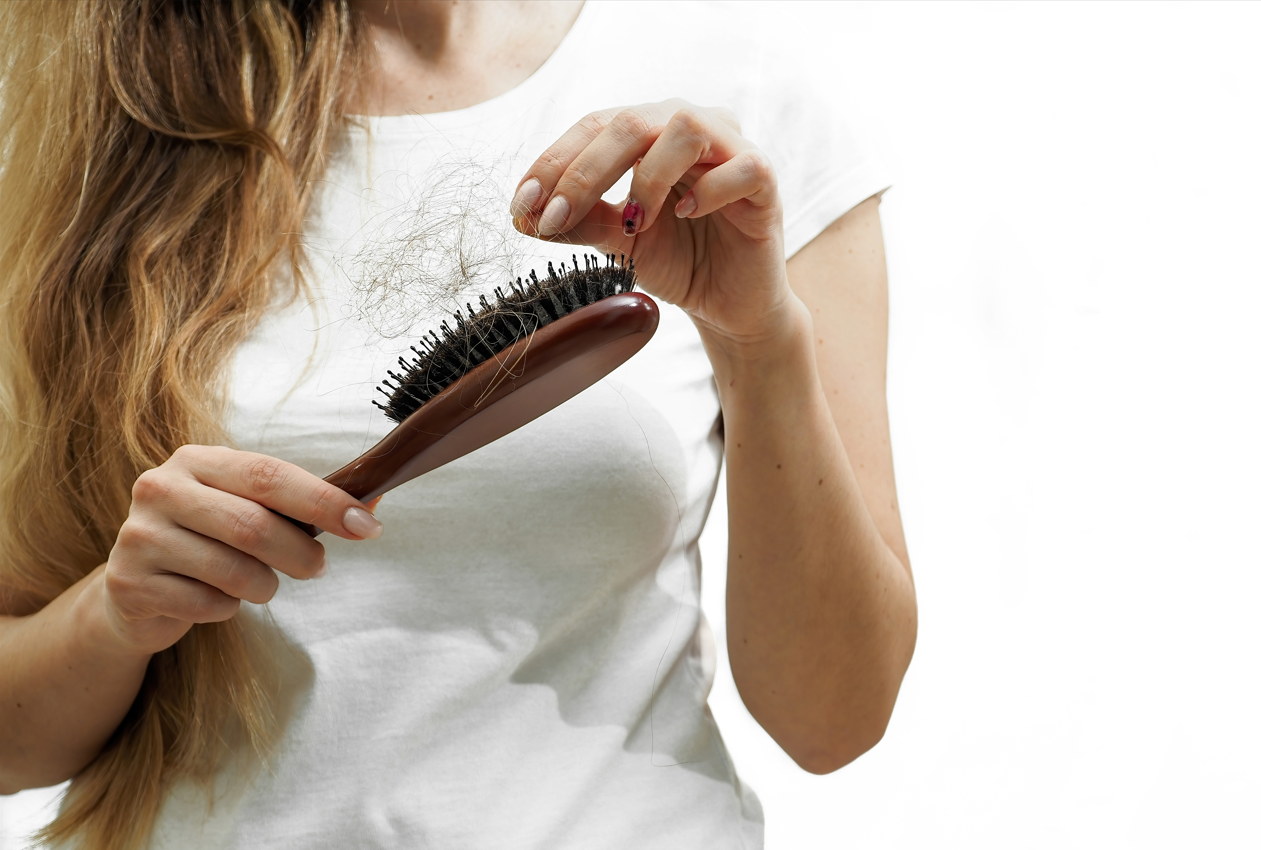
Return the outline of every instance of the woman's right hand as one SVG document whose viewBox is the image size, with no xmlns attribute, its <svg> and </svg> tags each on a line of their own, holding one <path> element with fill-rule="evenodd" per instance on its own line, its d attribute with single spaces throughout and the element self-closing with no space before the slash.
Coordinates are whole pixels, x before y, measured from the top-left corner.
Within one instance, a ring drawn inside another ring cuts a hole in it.
<svg viewBox="0 0 1261 850">
<path fill-rule="evenodd" d="M 152 654 L 173 645 L 196 623 L 226 621 L 237 613 L 242 599 L 259 605 L 270 601 L 279 586 L 277 571 L 301 580 L 321 577 L 327 569 L 322 545 L 279 514 L 308 522 L 349 541 L 380 537 L 382 527 L 366 506 L 340 489 L 291 464 L 264 455 L 218 447 L 186 445 L 176 450 L 165 463 L 140 475 L 134 484 L 132 505 L 107 561 L 104 586 L 105 616 L 112 630 L 129 648 Z"/>
</svg>

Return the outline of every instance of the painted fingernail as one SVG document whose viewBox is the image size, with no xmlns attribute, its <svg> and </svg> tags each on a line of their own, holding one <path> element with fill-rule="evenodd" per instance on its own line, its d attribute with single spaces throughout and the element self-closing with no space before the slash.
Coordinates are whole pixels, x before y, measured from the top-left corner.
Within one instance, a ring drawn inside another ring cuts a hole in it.
<svg viewBox="0 0 1261 850">
<path fill-rule="evenodd" d="M 532 212 L 541 199 L 542 195 L 542 187 L 537 179 L 531 178 L 519 187 L 510 205 L 510 213 L 513 218 L 520 218 Z"/>
<path fill-rule="evenodd" d="M 628 236 L 635 234 L 643 224 L 644 216 L 642 206 L 632 198 L 628 198 L 623 213 L 624 234 Z"/>
<path fill-rule="evenodd" d="M 372 514 L 358 507 L 349 507 L 344 515 L 343 525 L 350 532 L 362 538 L 373 539 L 380 537 L 383 530 L 382 524 Z"/>
<path fill-rule="evenodd" d="M 688 192 L 678 203 L 675 208 L 676 217 L 681 218 L 686 218 L 696 211 L 698 205 L 696 200 L 692 193 Z"/>
<path fill-rule="evenodd" d="M 328 572 L 328 564 L 326 556 L 317 570 L 312 576 L 313 579 L 318 579 L 324 577 Z"/>
<path fill-rule="evenodd" d="M 538 236 L 549 237 L 561 232 L 564 227 L 570 212 L 569 202 L 562 196 L 556 196 L 548 203 L 538 224 Z"/>
</svg>

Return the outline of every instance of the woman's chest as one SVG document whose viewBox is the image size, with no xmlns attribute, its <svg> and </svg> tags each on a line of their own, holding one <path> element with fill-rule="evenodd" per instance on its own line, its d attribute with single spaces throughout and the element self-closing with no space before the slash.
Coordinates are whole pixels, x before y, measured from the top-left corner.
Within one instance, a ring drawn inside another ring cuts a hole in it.
<svg viewBox="0 0 1261 850">
<path fill-rule="evenodd" d="M 669 552 L 689 545 L 699 532 L 715 483 L 722 444 L 717 435 L 718 405 L 709 366 L 691 323 L 682 313 L 664 304 L 660 331 L 640 353 L 606 379 L 504 438 L 387 493 L 376 511 L 386 529 L 380 540 L 352 543 L 325 536 L 333 582 L 285 583 L 272 608 L 280 616 L 291 603 L 303 622 L 323 624 L 318 632 L 388 627 L 436 629 L 476 626 L 506 618 L 528 621 L 541 634 L 576 610 L 612 604 L 635 583 L 652 583 Z M 238 447 L 281 458 L 322 476 L 340 467 L 376 442 L 392 425 L 371 402 L 375 387 L 407 340 L 380 340 L 354 319 L 320 320 L 321 309 L 300 306 L 271 315 L 238 351 L 233 387 L 232 435 Z"/>
</svg>

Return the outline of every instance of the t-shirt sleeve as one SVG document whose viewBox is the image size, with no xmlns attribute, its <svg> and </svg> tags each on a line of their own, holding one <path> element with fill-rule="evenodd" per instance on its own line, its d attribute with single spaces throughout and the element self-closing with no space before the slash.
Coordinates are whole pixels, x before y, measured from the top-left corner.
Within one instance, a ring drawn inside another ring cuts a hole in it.
<svg viewBox="0 0 1261 850">
<path fill-rule="evenodd" d="M 826 85 L 811 68 L 808 59 L 793 55 L 789 46 L 764 39 L 759 53 L 751 120 L 743 132 L 769 156 L 776 171 L 784 208 L 785 256 L 791 257 L 837 219 L 862 201 L 891 187 L 888 167 L 872 150 L 846 108 L 844 95 L 838 86 Z"/>
</svg>

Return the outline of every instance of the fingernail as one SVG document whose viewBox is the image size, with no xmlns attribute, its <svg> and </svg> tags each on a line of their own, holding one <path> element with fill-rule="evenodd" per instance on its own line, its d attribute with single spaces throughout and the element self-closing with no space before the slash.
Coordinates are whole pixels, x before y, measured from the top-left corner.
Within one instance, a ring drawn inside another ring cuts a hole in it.
<svg viewBox="0 0 1261 850">
<path fill-rule="evenodd" d="M 542 187 L 537 179 L 531 178 L 519 187 L 510 205 L 510 213 L 513 218 L 520 218 L 532 211 L 542 198 Z"/>
<path fill-rule="evenodd" d="M 623 213 L 624 234 L 628 236 L 634 235 L 642 225 L 644 218 L 642 206 L 632 198 L 628 198 Z"/>
<path fill-rule="evenodd" d="M 380 537 L 384 527 L 373 515 L 358 507 L 349 507 L 345 513 L 343 521 L 344 527 L 353 534 L 365 539 L 374 539 Z"/>
<path fill-rule="evenodd" d="M 676 206 L 675 211 L 676 217 L 681 218 L 686 218 L 696 211 L 698 206 L 695 197 L 689 191 L 679 202 Z"/>
<path fill-rule="evenodd" d="M 312 576 L 313 579 L 318 579 L 324 577 L 328 571 L 328 564 L 326 556 L 317 570 Z"/>
<path fill-rule="evenodd" d="M 570 212 L 569 202 L 562 196 L 556 196 L 549 202 L 539 222 L 538 229 L 538 236 L 549 237 L 561 232 L 564 227 Z"/>
</svg>

